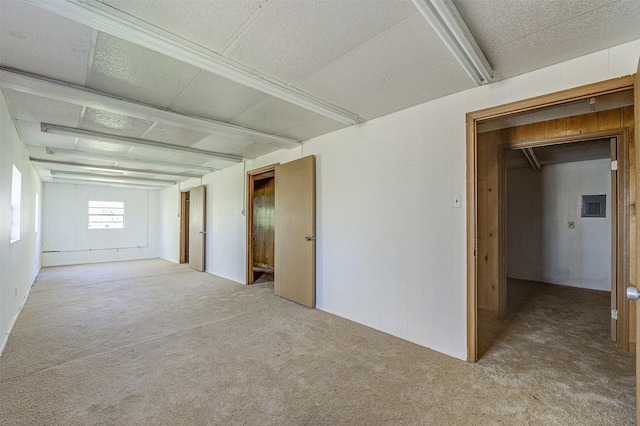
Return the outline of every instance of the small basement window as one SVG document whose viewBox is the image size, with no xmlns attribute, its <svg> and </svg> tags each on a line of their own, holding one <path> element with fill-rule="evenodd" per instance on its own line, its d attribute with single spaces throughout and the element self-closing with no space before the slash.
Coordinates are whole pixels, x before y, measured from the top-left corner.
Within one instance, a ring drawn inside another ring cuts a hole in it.
<svg viewBox="0 0 640 426">
<path fill-rule="evenodd" d="M 124 202 L 120 201 L 88 201 L 88 230 L 105 229 L 124 229 Z"/>
<path fill-rule="evenodd" d="M 602 218 L 606 217 L 606 195 L 582 195 L 582 205 L 581 216 L 584 217 Z"/>
</svg>

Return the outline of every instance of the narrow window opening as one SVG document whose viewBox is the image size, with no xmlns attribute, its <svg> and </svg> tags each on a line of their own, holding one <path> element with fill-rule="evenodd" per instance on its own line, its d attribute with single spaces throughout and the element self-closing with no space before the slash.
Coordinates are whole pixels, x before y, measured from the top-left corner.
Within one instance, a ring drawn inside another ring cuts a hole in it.
<svg viewBox="0 0 640 426">
<path fill-rule="evenodd" d="M 88 208 L 88 230 L 107 229 L 124 229 L 124 202 L 120 201 L 89 201 Z"/>
<path fill-rule="evenodd" d="M 13 166 L 12 173 L 11 200 L 11 218 L 10 241 L 12 243 L 20 239 L 21 203 L 21 174 L 14 164 Z"/>
</svg>

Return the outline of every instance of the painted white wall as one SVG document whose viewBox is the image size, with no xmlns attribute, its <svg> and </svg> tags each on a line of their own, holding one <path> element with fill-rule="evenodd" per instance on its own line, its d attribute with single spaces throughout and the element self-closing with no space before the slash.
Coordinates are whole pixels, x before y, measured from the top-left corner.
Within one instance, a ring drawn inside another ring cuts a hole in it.
<svg viewBox="0 0 640 426">
<path fill-rule="evenodd" d="M 45 183 L 44 188 L 43 223 L 43 266 L 50 266 L 115 261 L 158 257 L 159 225 L 159 191 L 153 190 L 100 186 L 52 183 Z M 88 230 L 88 204 L 89 200 L 98 201 L 125 201 L 125 229 L 95 230 Z"/>
<path fill-rule="evenodd" d="M 529 168 L 509 170 L 507 188 L 507 273 L 509 277 L 591 289 L 611 291 L 611 182 L 610 159 L 597 160 L 544 166 L 539 172 Z M 581 218 L 582 195 L 602 195 L 607 195 L 606 218 Z M 575 228 L 569 228 L 569 222 L 575 222 Z"/>
<path fill-rule="evenodd" d="M 158 257 L 177 263 L 179 262 L 180 215 L 180 194 L 178 186 L 173 186 L 159 191 L 158 197 L 159 225 L 158 239 L 159 239 Z"/>
<path fill-rule="evenodd" d="M 0 92 L 0 354 L 4 348 L 11 329 L 27 297 L 32 284 L 41 266 L 40 247 L 42 228 L 39 225 L 36 233 L 36 221 L 41 220 L 42 192 L 42 184 L 39 176 L 29 161 L 28 153 L 11 119 L 5 99 Z M 13 164 L 22 174 L 21 201 L 20 240 L 10 243 L 11 211 L 11 185 Z M 38 194 L 40 211 L 36 211 L 36 194 Z"/>
<path fill-rule="evenodd" d="M 468 112 L 634 73 L 640 53 L 640 40 L 506 80 L 459 93 L 307 141 L 300 149 L 279 152 L 205 176 L 202 181 L 208 185 L 209 235 L 207 242 L 207 271 L 245 283 L 246 226 L 243 214 L 246 170 L 311 154 L 317 155 L 317 308 L 324 310 L 461 359 L 466 359 L 466 218 L 464 205 L 459 210 L 452 207 L 453 194 L 465 195 L 466 163 L 465 117 Z"/>
</svg>

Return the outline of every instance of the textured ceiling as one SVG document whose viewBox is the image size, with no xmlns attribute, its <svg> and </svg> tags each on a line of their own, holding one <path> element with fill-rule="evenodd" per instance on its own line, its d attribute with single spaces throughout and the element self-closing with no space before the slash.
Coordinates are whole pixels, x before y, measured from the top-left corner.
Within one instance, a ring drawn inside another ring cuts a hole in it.
<svg viewBox="0 0 640 426">
<path fill-rule="evenodd" d="M 219 159 L 120 142 L 41 133 L 40 122 L 181 147 L 253 158 L 350 125 L 295 102 L 215 73 L 197 64 L 184 62 L 135 38 L 126 40 L 109 30 L 47 10 L 42 0 L 0 0 L 0 83 L 17 128 L 45 181 L 55 170 L 163 180 L 183 180 L 188 178 L 190 165 L 225 168 L 238 160 Z M 85 0 L 64 2 L 110 16 L 224 62 L 314 103 L 347 113 L 365 121 L 473 87 L 475 85 L 410 0 Z M 495 70 L 499 80 L 640 38 L 640 0 L 453 0 Z M 47 148 L 77 151 L 47 154 Z"/>
</svg>

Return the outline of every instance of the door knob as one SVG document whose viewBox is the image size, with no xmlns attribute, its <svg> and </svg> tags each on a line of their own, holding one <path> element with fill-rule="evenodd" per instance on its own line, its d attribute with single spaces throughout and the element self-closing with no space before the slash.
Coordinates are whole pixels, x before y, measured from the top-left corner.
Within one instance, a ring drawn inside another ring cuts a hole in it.
<svg viewBox="0 0 640 426">
<path fill-rule="evenodd" d="M 631 300 L 635 300 L 640 299 L 640 292 L 636 287 L 630 286 L 626 288 L 626 295 L 627 299 Z"/>
</svg>

